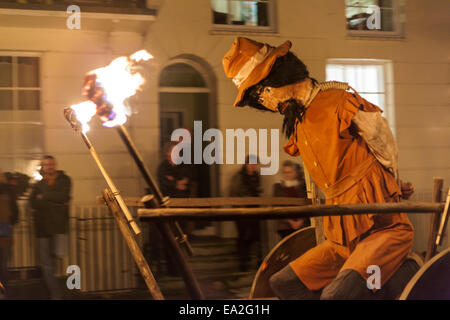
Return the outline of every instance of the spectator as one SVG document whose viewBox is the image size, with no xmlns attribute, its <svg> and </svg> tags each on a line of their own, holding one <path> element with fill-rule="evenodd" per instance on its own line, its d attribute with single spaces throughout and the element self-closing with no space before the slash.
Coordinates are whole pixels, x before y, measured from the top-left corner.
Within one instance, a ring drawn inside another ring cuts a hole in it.
<svg viewBox="0 0 450 320">
<path fill-rule="evenodd" d="M 45 283 L 49 291 L 51 299 L 62 299 L 62 294 L 54 273 L 55 265 L 54 257 L 62 259 L 67 255 L 67 240 L 69 209 L 69 204 L 71 188 L 71 180 L 63 171 L 57 170 L 57 164 L 54 157 L 48 155 L 43 158 L 41 166 L 43 179 L 34 185 L 30 197 L 31 206 L 34 210 L 35 230 L 38 242 L 40 263 Z"/>
<path fill-rule="evenodd" d="M 5 176 L 0 169 L 0 299 L 5 299 L 6 297 L 7 279 L 8 281 L 7 265 L 10 254 L 10 250 L 12 243 L 12 226 L 17 222 L 18 216 L 18 209 L 16 201 L 16 196 L 13 188 L 7 181 Z"/>
<path fill-rule="evenodd" d="M 172 161 L 171 155 L 173 148 L 176 144 L 172 143 L 166 144 L 163 151 L 165 158 L 160 164 L 158 168 L 158 178 L 162 194 L 174 198 L 187 198 L 193 195 L 196 188 L 196 184 L 193 178 L 192 170 L 189 169 L 188 165 L 183 164 L 177 165 Z M 178 276 L 180 273 L 175 259 L 171 255 L 169 244 L 163 240 L 163 248 L 155 248 L 157 252 L 153 251 L 153 253 L 159 260 L 161 249 L 164 249 L 166 259 L 167 273 L 171 276 Z M 193 222 L 180 223 L 180 224 L 184 232 L 189 235 L 193 228 Z M 157 236 L 154 234 L 150 234 L 150 238 L 154 244 L 155 242 Z"/>
<path fill-rule="evenodd" d="M 255 243 L 257 247 L 258 262 L 260 262 L 262 257 L 260 239 L 260 224 L 258 220 L 237 220 L 236 223 L 238 233 L 237 248 L 240 264 L 240 271 L 247 272 L 249 268 L 249 262 L 252 245 Z M 258 165 L 249 163 L 250 161 L 257 164 L 257 158 L 251 155 L 247 157 L 246 163 L 232 178 L 231 182 L 230 197 L 259 197 L 262 191 L 261 189 L 260 176 L 258 170 Z"/>
<path fill-rule="evenodd" d="M 306 187 L 302 168 L 298 165 L 288 160 L 283 163 L 282 169 L 283 171 L 283 180 L 279 183 L 274 184 L 273 189 L 273 197 L 288 197 L 307 198 Z M 277 220 L 277 232 L 282 239 L 297 230 L 311 225 L 309 218 L 301 218 L 299 219 L 293 219 Z"/>
</svg>

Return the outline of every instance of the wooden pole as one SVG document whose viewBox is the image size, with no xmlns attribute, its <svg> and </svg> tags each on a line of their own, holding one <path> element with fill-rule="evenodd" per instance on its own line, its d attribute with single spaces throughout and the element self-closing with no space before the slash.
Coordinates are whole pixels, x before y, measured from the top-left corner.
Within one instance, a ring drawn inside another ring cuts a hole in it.
<svg viewBox="0 0 450 320">
<path fill-rule="evenodd" d="M 157 222 L 156 225 L 163 238 L 165 239 L 169 246 L 169 254 L 173 257 L 177 264 L 186 286 L 189 293 L 193 299 L 204 299 L 204 297 L 200 287 L 189 264 L 187 263 L 185 255 L 183 254 L 182 247 L 185 248 L 186 254 L 193 255 L 192 249 L 185 235 L 176 221 L 163 221 L 161 222 Z M 141 156 L 133 142 L 126 128 L 122 125 L 117 127 L 118 133 L 136 164 L 142 176 L 146 182 L 152 195 L 154 200 L 151 206 L 156 208 L 163 207 L 168 207 L 158 186 L 151 175 Z"/>
<path fill-rule="evenodd" d="M 121 138 L 139 170 L 150 191 L 154 198 L 153 205 L 156 207 L 168 207 L 163 195 L 158 186 L 147 167 L 141 155 L 135 145 L 128 131 L 124 125 L 121 125 L 116 127 L 118 133 Z M 171 222 L 169 226 L 178 240 L 179 246 L 183 247 L 188 255 L 191 256 L 193 255 L 193 251 L 191 246 L 188 241 L 186 236 L 177 222 Z"/>
<path fill-rule="evenodd" d="M 294 206 L 307 205 L 311 204 L 311 200 L 302 198 L 288 197 L 212 197 L 208 198 L 169 198 L 169 207 L 174 208 L 179 207 L 183 208 L 188 207 L 213 207 L 236 206 L 240 207 L 253 205 L 260 206 Z M 128 206 L 139 207 L 144 207 L 144 203 L 142 202 L 142 198 L 134 197 L 124 197 L 125 202 Z M 98 196 L 96 200 L 97 205 L 103 205 L 105 204 L 102 196 Z"/>
<path fill-rule="evenodd" d="M 118 226 L 129 248 L 132 255 L 149 290 L 151 294 L 155 300 L 164 300 L 164 297 L 143 255 L 137 242 L 128 226 L 124 216 L 121 212 L 121 209 L 118 205 L 113 194 L 109 189 L 105 189 L 103 193 L 104 199 L 110 211 L 113 215 Z"/>
<path fill-rule="evenodd" d="M 141 232 L 139 228 L 133 219 L 118 189 L 110 177 L 102 163 L 99 156 L 88 137 L 81 129 L 80 124 L 76 116 L 74 111 L 70 107 L 64 108 L 64 116 L 71 125 L 73 129 L 77 132 L 79 132 L 83 141 L 87 147 L 97 165 L 105 180 L 108 186 L 112 191 L 112 193 L 117 202 L 126 218 L 127 222 L 129 223 L 133 230 L 137 236 Z"/>
<path fill-rule="evenodd" d="M 247 219 L 286 219 L 306 217 L 353 215 L 373 213 L 382 214 L 389 214 L 402 212 L 407 213 L 433 213 L 442 212 L 445 204 L 439 203 L 424 203 L 403 201 L 399 203 L 383 203 L 361 204 L 339 205 L 316 205 L 277 207 L 249 208 L 168 208 L 146 209 L 138 209 L 139 218 L 148 219 L 175 219 L 198 220 L 209 220 L 213 221 Z"/>
<path fill-rule="evenodd" d="M 428 261 L 435 255 L 437 247 L 435 243 L 436 236 L 438 231 L 441 216 L 441 212 L 437 212 L 431 215 L 431 219 L 430 230 L 426 255 L 425 258 L 425 262 Z M 433 182 L 432 198 L 432 202 L 436 203 L 441 201 L 443 184 L 444 180 L 442 179 L 444 178 L 434 177 Z"/>
<path fill-rule="evenodd" d="M 450 189 L 449 189 L 445 203 L 445 205 L 441 218 L 438 230 L 436 239 L 435 244 L 437 246 L 441 245 L 442 241 L 442 239 L 444 236 L 445 230 L 448 222 L 449 216 L 450 196 Z"/>
</svg>

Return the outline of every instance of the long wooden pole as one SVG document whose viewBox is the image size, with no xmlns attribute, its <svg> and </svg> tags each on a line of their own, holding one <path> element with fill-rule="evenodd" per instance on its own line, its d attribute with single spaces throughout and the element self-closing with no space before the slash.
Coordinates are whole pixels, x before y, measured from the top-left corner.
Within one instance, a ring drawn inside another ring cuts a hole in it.
<svg viewBox="0 0 450 320">
<path fill-rule="evenodd" d="M 90 141 L 88 137 L 82 130 L 73 110 L 69 107 L 64 109 L 64 116 L 71 125 L 73 129 L 77 132 L 79 132 L 83 141 L 86 145 L 104 178 L 108 186 L 111 190 L 117 202 L 125 216 L 127 221 L 137 235 L 141 233 L 140 229 L 134 220 L 118 189 L 110 177 L 102 163 L 98 154 Z"/>
<path fill-rule="evenodd" d="M 437 247 L 435 243 L 436 237 L 438 231 L 440 218 L 441 218 L 441 211 L 432 214 L 431 219 L 430 230 L 429 234 L 427 250 L 425 258 L 425 262 L 428 261 L 435 255 Z M 444 179 L 438 177 L 434 177 L 433 182 L 432 198 L 432 202 L 436 203 L 441 201 L 441 197 Z"/>
<path fill-rule="evenodd" d="M 225 220 L 250 219 L 286 219 L 307 217 L 353 215 L 373 213 L 385 214 L 402 212 L 407 213 L 433 213 L 442 212 L 445 204 L 439 203 L 430 203 L 408 202 L 404 201 L 399 203 L 384 203 L 362 204 L 340 205 L 317 205 L 278 207 L 246 208 L 168 208 L 146 209 L 138 209 L 138 214 L 141 219 L 173 219 L 204 220 L 218 221 Z"/>
<path fill-rule="evenodd" d="M 163 300 L 164 297 L 141 251 L 139 246 L 130 230 L 124 217 L 121 213 L 121 209 L 118 205 L 113 194 L 109 189 L 104 189 L 103 196 L 105 201 L 110 211 L 113 215 L 136 263 L 145 282 L 151 294 L 155 300 Z"/>
<path fill-rule="evenodd" d="M 142 176 L 154 198 L 155 202 L 153 203 L 155 207 L 168 207 L 166 202 L 164 200 L 164 196 L 160 190 L 158 185 L 153 178 L 142 157 L 135 145 L 128 131 L 124 125 L 121 125 L 116 127 L 119 134 L 126 147 L 136 164 Z M 180 243 L 189 255 L 192 256 L 193 252 L 192 248 L 187 240 L 185 235 L 181 228 L 177 222 L 173 222 L 169 227 L 173 230 L 173 232 L 178 239 L 184 239 Z"/>
<path fill-rule="evenodd" d="M 438 230 L 436 239 L 435 244 L 437 246 L 441 245 L 445 230 L 448 222 L 449 216 L 450 196 L 450 189 L 449 189 L 446 200 L 444 209 L 442 214 L 441 219 Z"/>
</svg>

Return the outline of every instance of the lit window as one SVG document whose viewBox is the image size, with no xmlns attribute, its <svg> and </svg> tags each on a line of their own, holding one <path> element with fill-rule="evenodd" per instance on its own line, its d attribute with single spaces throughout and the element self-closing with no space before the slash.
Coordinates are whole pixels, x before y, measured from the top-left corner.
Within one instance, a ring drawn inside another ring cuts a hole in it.
<svg viewBox="0 0 450 320">
<path fill-rule="evenodd" d="M 2 55 L 0 52 L 0 167 L 4 171 L 16 171 L 30 175 L 32 174 L 32 168 L 34 161 L 42 155 L 44 146 L 44 139 L 43 126 L 41 120 L 41 105 L 40 101 L 41 97 L 40 76 L 40 58 L 35 56 L 27 55 Z"/>
<path fill-rule="evenodd" d="M 211 4 L 214 28 L 217 30 L 228 30 L 251 31 L 274 32 L 274 15 L 273 0 L 258 0 L 254 1 L 234 0 L 211 0 Z"/>
<path fill-rule="evenodd" d="M 383 114 L 389 122 L 392 128 L 394 124 L 393 95 L 388 85 L 388 80 L 391 76 L 391 65 L 389 61 L 379 60 L 330 59 L 326 67 L 326 77 L 327 81 L 335 80 L 336 81 L 346 82 L 360 94 L 365 99 L 381 108 L 384 111 Z"/>
<path fill-rule="evenodd" d="M 345 0 L 345 10 L 348 34 L 351 36 L 369 36 L 382 37 L 389 36 L 398 37 L 402 35 L 401 10 L 403 1 L 397 0 Z"/>
</svg>

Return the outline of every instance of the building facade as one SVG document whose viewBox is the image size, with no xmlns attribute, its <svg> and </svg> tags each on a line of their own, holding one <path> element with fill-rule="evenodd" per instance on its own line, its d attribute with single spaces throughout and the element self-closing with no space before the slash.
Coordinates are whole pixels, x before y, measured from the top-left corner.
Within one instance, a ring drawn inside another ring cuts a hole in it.
<svg viewBox="0 0 450 320">
<path fill-rule="evenodd" d="M 4 66 L 11 66 L 11 80 L 5 80 L 0 95 L 1 130 L 2 166 L 4 170 L 29 170 L 29 162 L 43 154 L 52 154 L 57 158 L 59 166 L 73 178 L 73 205 L 94 205 L 96 198 L 107 185 L 79 136 L 72 131 L 62 115 L 63 108 L 82 100 L 80 92 L 85 72 L 110 63 L 112 59 L 142 49 L 148 50 L 154 57 L 145 72 L 146 82 L 141 92 L 131 100 L 132 114 L 127 125 L 136 144 L 154 175 L 162 158 L 161 151 L 172 129 L 180 127 L 194 128 L 193 120 L 202 120 L 203 128 L 216 128 L 225 133 L 225 129 L 280 129 L 282 117 L 232 106 L 237 90 L 223 72 L 222 59 L 237 35 L 276 45 L 291 39 L 292 49 L 307 65 L 312 76 L 320 81 L 339 76 L 350 80 L 350 84 L 381 103 L 395 133 L 399 147 L 399 166 L 401 178 L 412 182 L 416 190 L 415 200 L 431 201 L 432 177 L 443 176 L 446 188 L 450 179 L 450 160 L 449 20 L 450 2 L 443 0 L 384 1 L 380 11 L 381 29 L 374 32 L 357 20 L 358 14 L 351 1 L 329 0 L 314 1 L 286 0 L 250 1 L 250 6 L 234 7 L 231 1 L 183 0 L 141 2 L 132 0 L 133 5 L 110 6 L 110 2 L 95 1 L 98 7 L 78 2 L 81 9 L 81 29 L 68 29 L 67 24 L 69 2 L 57 1 L 36 5 L 0 1 L 0 55 Z M 125 196 L 143 196 L 144 183 L 114 129 L 104 128 L 95 121 L 89 135 L 111 176 Z M 231 175 L 241 166 L 236 163 L 201 167 L 199 173 L 207 186 L 201 191 L 203 196 L 227 196 Z M 417 233 L 414 248 L 417 252 L 426 250 L 429 216 L 411 215 Z M 378 90 L 370 83 L 367 90 L 357 87 L 361 84 L 358 69 L 368 65 L 378 76 Z M 216 225 L 213 232 L 224 237 L 234 236 L 233 223 L 225 222 Z M 280 179 L 280 174 L 263 176 L 264 194 L 270 197 L 273 184 Z M 21 74 L 32 73 L 37 77 L 33 83 L 20 83 Z M 280 162 L 290 158 L 280 150 L 287 139 L 279 134 Z M 378 1 L 360 1 L 368 5 Z"/>
</svg>

